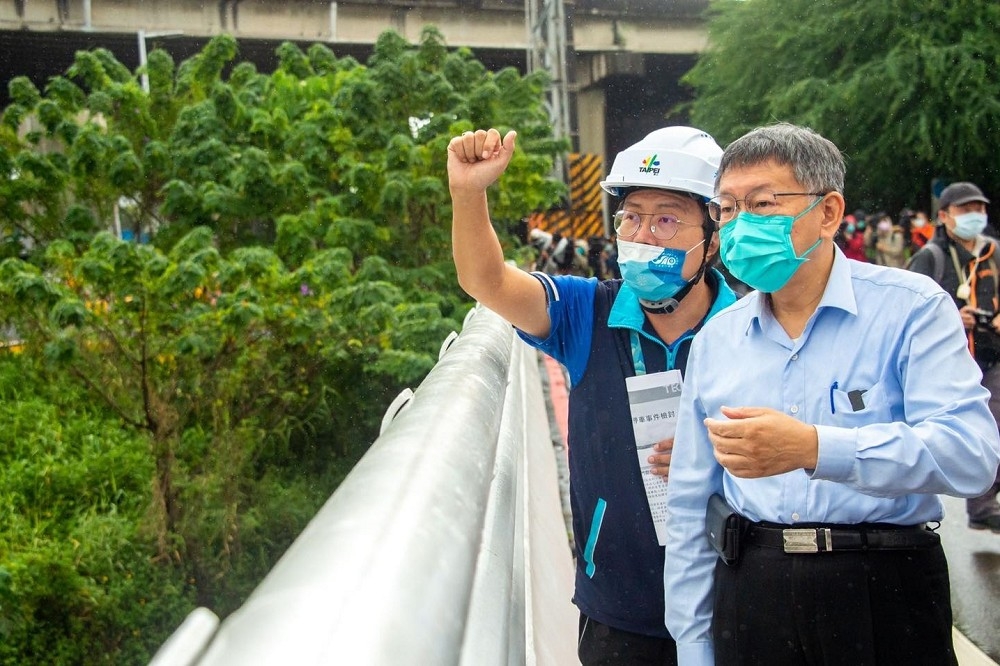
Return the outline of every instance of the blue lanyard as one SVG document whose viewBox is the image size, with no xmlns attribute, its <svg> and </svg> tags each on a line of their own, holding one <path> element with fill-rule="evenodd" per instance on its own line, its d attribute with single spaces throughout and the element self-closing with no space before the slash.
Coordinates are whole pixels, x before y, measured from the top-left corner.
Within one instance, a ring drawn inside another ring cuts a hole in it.
<svg viewBox="0 0 1000 666">
<path fill-rule="evenodd" d="M 633 359 L 633 363 L 636 376 L 638 376 L 646 374 L 646 368 L 639 335 L 636 330 L 630 328 L 630 340 L 631 354 Z"/>
</svg>

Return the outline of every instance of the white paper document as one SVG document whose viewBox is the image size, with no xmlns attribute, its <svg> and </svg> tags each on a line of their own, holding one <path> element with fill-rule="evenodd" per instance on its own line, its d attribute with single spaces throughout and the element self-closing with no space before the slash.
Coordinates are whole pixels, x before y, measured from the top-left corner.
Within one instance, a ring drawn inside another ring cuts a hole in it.
<svg viewBox="0 0 1000 666">
<path fill-rule="evenodd" d="M 667 482 L 664 478 L 652 474 L 648 458 L 653 452 L 653 446 L 656 442 L 673 437 L 675 432 L 682 385 L 681 373 L 677 369 L 664 372 L 628 377 L 626 381 L 639 467 L 659 544 L 665 546 L 666 532 L 666 500 Z"/>
</svg>

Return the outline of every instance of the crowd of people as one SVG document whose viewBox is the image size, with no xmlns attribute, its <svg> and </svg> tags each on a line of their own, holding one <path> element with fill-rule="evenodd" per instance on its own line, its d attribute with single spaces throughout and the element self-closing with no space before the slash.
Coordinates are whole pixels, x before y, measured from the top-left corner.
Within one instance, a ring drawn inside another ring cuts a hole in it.
<svg viewBox="0 0 1000 666">
<path fill-rule="evenodd" d="M 905 267 L 910 257 L 930 240 L 934 232 L 934 227 L 929 221 L 926 211 L 903 208 L 895 221 L 891 215 L 883 211 L 867 214 L 862 208 L 844 216 L 835 241 L 848 258 L 880 265 L 900 268 Z"/>
<path fill-rule="evenodd" d="M 535 227 L 528 232 L 528 242 L 536 253 L 533 270 L 544 272 L 551 275 L 574 275 L 584 277 L 596 277 L 602 280 L 609 279 L 620 279 L 621 275 L 618 267 L 616 238 L 594 236 L 584 239 L 575 239 L 557 232 L 550 232 Z"/>
<path fill-rule="evenodd" d="M 583 666 L 621 664 L 955 664 L 948 568 L 937 527 L 944 515 L 940 494 L 968 499 L 970 528 L 1000 532 L 998 494 L 1000 373 L 1000 292 L 994 242 L 985 236 L 987 199 L 973 183 L 958 182 L 942 191 L 933 232 L 925 214 L 845 213 L 843 156 L 834 144 L 809 128 L 780 123 L 752 130 L 723 149 L 705 132 L 684 126 L 659 129 L 617 155 L 602 188 L 619 201 L 614 220 L 619 278 L 577 276 L 590 252 L 568 239 L 548 239 L 549 257 L 568 247 L 584 261 L 556 261 L 554 270 L 525 271 L 506 263 L 488 213 L 487 188 L 503 174 L 515 149 L 517 133 L 480 129 L 454 137 L 447 148 L 454 259 L 461 288 L 514 325 L 522 339 L 562 362 L 569 376 L 569 461 L 576 581 L 573 601 L 579 609 L 578 655 Z"/>
</svg>

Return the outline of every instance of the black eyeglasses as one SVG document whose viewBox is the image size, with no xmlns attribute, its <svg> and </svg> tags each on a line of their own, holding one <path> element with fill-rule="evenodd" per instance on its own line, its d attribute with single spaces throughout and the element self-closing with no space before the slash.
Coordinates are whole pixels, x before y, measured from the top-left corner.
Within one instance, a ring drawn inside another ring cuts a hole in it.
<svg viewBox="0 0 1000 666">
<path fill-rule="evenodd" d="M 725 224 L 735 218 L 741 207 L 746 212 L 763 215 L 773 214 L 777 211 L 778 205 L 777 197 L 790 196 L 826 196 L 824 192 L 804 192 L 800 193 L 788 192 L 780 193 L 764 188 L 760 188 L 749 193 L 742 199 L 737 199 L 730 195 L 725 194 L 714 197 L 708 203 L 708 210 L 710 218 L 716 222 Z"/>
<path fill-rule="evenodd" d="M 649 230 L 655 238 L 666 241 L 672 239 L 677 233 L 681 226 L 702 226 L 699 224 L 684 222 L 672 215 L 660 213 L 642 213 L 626 210 L 618 210 L 614 216 L 614 228 L 619 237 L 629 239 L 637 235 L 642 226 L 642 218 L 649 217 L 653 218 L 649 223 Z"/>
</svg>

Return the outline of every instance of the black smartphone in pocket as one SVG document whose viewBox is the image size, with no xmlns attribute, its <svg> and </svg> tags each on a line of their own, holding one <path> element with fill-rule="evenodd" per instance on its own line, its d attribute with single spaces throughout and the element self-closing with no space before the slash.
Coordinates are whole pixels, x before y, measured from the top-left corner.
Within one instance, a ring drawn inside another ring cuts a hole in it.
<svg viewBox="0 0 1000 666">
<path fill-rule="evenodd" d="M 712 546 L 727 565 L 732 565 L 738 562 L 740 554 L 743 518 L 731 508 L 723 497 L 716 493 L 709 498 L 706 519 L 706 533 Z"/>
</svg>

